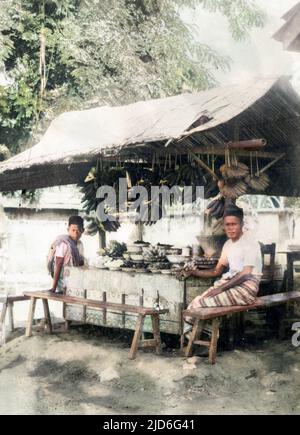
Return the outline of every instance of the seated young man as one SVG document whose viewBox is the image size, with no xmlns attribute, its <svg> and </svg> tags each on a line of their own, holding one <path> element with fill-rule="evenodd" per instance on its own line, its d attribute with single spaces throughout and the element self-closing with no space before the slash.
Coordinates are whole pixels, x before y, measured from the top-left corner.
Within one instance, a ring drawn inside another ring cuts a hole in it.
<svg viewBox="0 0 300 435">
<path fill-rule="evenodd" d="M 193 270 L 182 272 L 185 277 L 193 276 L 203 278 L 218 277 L 222 275 L 221 279 L 215 282 L 214 286 L 210 288 L 205 292 L 197 297 L 189 304 L 188 309 L 194 309 L 199 308 L 250 305 L 254 303 L 259 289 L 259 284 L 262 273 L 262 260 L 260 244 L 248 235 L 243 234 L 243 210 L 235 206 L 231 206 L 225 210 L 224 217 L 224 226 L 226 234 L 229 240 L 224 244 L 219 262 L 213 270 L 202 271 L 198 270 Z M 185 333 L 191 329 L 192 322 L 191 318 L 185 317 L 186 322 L 184 330 Z M 225 268 L 229 268 L 229 272 L 222 274 Z"/>
<path fill-rule="evenodd" d="M 72 266 L 76 267 L 84 265 L 83 249 L 83 245 L 80 239 L 84 231 L 84 224 L 83 219 L 79 216 L 70 216 L 68 224 L 68 234 L 57 237 L 57 238 L 51 246 L 50 253 L 48 257 L 48 269 L 53 278 L 52 292 L 65 293 L 66 289 L 66 285 L 64 277 L 64 268 L 67 266 Z"/>
</svg>

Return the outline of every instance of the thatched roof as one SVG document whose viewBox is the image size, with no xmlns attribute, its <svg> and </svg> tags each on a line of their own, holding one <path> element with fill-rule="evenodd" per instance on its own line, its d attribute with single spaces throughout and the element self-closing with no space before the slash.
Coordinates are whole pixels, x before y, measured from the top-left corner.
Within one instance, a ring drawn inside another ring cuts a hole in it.
<svg viewBox="0 0 300 435">
<path fill-rule="evenodd" d="M 100 156 L 110 159 L 117 155 L 126 158 L 137 156 L 151 161 L 153 154 L 186 153 L 187 146 L 193 147 L 201 154 L 224 153 L 226 143 L 234 139 L 236 125 L 239 125 L 239 136 L 241 140 L 257 138 L 265 138 L 269 144 L 269 149 L 273 154 L 287 152 L 291 155 L 295 145 L 294 136 L 298 128 L 298 116 L 300 116 L 300 100 L 286 78 L 259 78 L 246 83 L 221 87 L 193 94 L 185 94 L 167 98 L 140 102 L 120 107 L 102 107 L 84 111 L 68 112 L 61 115 L 52 122 L 40 143 L 0 164 L 0 191 L 37 188 L 74 183 L 83 178 L 91 164 Z M 287 192 L 280 181 L 272 193 Z M 265 152 L 260 155 L 267 162 L 271 159 Z M 287 166 L 286 160 L 281 166 L 283 176 Z M 293 166 L 297 160 L 293 157 L 290 163 Z"/>
<path fill-rule="evenodd" d="M 288 51 L 295 51 L 300 52 L 300 3 L 298 3 L 289 11 L 282 17 L 286 22 L 276 33 L 273 38 L 283 43 L 284 49 Z"/>
</svg>

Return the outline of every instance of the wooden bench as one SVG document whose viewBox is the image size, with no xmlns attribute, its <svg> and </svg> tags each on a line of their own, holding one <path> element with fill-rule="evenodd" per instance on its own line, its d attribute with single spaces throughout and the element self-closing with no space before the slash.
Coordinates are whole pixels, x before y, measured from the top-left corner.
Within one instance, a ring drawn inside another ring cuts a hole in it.
<svg viewBox="0 0 300 435">
<path fill-rule="evenodd" d="M 29 300 L 29 297 L 28 297 L 21 295 L 17 296 L 13 295 L 10 295 L 0 298 L 0 304 L 2 304 L 2 308 L 0 316 L 0 345 L 5 344 L 6 342 L 6 331 L 5 324 L 6 314 L 8 310 L 9 318 L 9 331 L 12 332 L 14 331 L 14 324 L 13 307 L 15 302 L 17 302 Z"/>
<path fill-rule="evenodd" d="M 229 315 L 237 313 L 241 313 L 249 310 L 275 306 L 288 303 L 289 302 L 300 301 L 300 292 L 288 292 L 286 293 L 280 293 L 257 298 L 256 303 L 251 305 L 243 306 L 218 307 L 214 308 L 201 308 L 190 310 L 183 310 L 183 317 L 188 316 L 195 319 L 187 347 L 185 353 L 187 357 L 191 356 L 193 344 L 205 346 L 209 348 L 209 361 L 211 364 L 215 364 L 219 334 L 220 318 Z M 212 333 L 210 341 L 197 340 L 204 329 L 205 321 L 212 320 Z"/>
<path fill-rule="evenodd" d="M 122 313 L 128 312 L 138 314 L 135 331 L 129 354 L 129 359 L 135 359 L 138 347 L 151 347 L 155 348 L 158 355 L 161 351 L 161 344 L 159 322 L 159 315 L 168 313 L 168 309 L 161 309 L 149 308 L 141 306 L 136 306 L 125 304 L 120 304 L 108 302 L 68 296 L 47 291 L 39 291 L 35 292 L 26 292 L 25 296 L 30 298 L 30 305 L 26 332 L 26 336 L 29 337 L 32 335 L 32 327 L 37 299 L 42 299 L 43 303 L 45 318 L 45 323 L 49 333 L 52 333 L 52 326 L 48 302 L 50 300 L 62 302 L 64 304 L 79 305 L 103 310 L 103 315 L 106 315 L 107 309 L 112 310 L 119 311 Z M 143 329 L 145 319 L 147 315 L 151 316 L 152 324 L 153 338 L 141 340 Z M 66 321 L 66 328 L 67 330 L 70 322 Z"/>
</svg>

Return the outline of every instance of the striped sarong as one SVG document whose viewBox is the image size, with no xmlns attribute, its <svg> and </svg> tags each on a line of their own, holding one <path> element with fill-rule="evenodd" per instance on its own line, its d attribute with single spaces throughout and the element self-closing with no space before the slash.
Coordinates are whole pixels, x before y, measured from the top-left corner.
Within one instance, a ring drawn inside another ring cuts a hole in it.
<svg viewBox="0 0 300 435">
<path fill-rule="evenodd" d="M 260 279 L 254 275 L 252 276 L 241 284 L 236 286 L 213 297 L 205 297 L 209 292 L 228 282 L 228 279 L 220 279 L 217 283 L 202 294 L 196 297 L 189 305 L 187 309 L 208 308 L 220 307 L 252 305 L 256 300 L 259 289 L 259 285 Z M 193 323 L 193 319 L 187 316 L 185 319 L 186 323 L 184 328 L 184 332 L 190 330 Z"/>
</svg>

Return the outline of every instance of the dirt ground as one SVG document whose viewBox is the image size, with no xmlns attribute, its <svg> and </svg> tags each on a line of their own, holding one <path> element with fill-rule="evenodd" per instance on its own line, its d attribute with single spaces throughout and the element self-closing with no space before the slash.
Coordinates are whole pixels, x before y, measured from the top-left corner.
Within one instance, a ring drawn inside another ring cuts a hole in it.
<svg viewBox="0 0 300 435">
<path fill-rule="evenodd" d="M 139 351 L 137 359 L 133 361 L 127 359 L 130 336 L 125 334 L 114 336 L 100 329 L 96 332 L 88 328 L 72 328 L 69 334 L 58 332 L 51 336 L 43 333 L 35 333 L 33 337 L 25 339 L 22 329 L 15 333 L 4 347 L 0 348 L 0 414 L 144 414 L 148 415 L 225 414 L 300 414 L 300 347 L 296 348 L 289 342 L 272 341 L 241 349 L 219 353 L 216 366 L 210 366 L 205 357 L 197 357 L 187 363 L 177 350 L 166 348 L 161 356 L 157 356 L 150 351 Z"/>
</svg>

